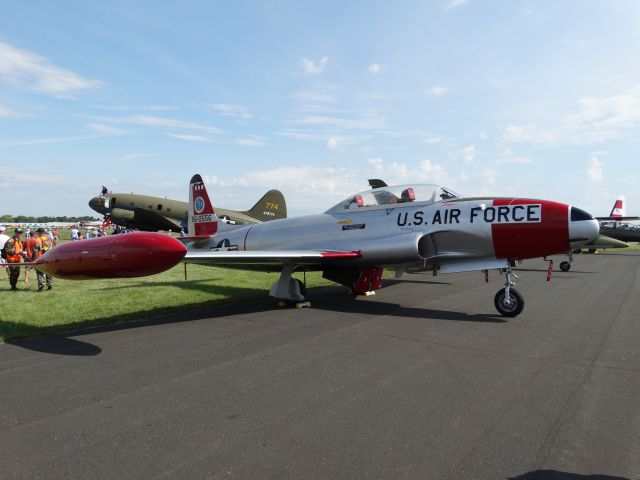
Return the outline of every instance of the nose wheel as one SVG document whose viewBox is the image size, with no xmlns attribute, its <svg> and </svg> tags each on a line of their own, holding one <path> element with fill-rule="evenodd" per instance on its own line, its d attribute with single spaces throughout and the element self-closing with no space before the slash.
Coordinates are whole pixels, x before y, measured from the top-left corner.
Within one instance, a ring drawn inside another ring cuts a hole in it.
<svg viewBox="0 0 640 480">
<path fill-rule="evenodd" d="M 511 271 L 511 267 L 504 270 L 506 276 L 505 287 L 497 292 L 494 298 L 494 304 L 498 312 L 502 315 L 508 317 L 514 317 L 518 315 L 523 311 L 524 305 L 524 299 L 520 293 L 513 288 L 518 277 Z"/>
<path fill-rule="evenodd" d="M 515 317 L 523 311 L 524 305 L 524 300 L 521 294 L 515 289 L 511 288 L 507 296 L 505 289 L 499 290 L 494 297 L 494 304 L 498 312 L 502 315 L 508 317 Z"/>
</svg>

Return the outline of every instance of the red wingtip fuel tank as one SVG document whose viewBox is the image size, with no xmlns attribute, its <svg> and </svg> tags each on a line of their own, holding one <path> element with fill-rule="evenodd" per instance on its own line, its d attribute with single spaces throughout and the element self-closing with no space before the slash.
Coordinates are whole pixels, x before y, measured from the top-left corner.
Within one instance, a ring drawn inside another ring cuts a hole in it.
<svg viewBox="0 0 640 480">
<path fill-rule="evenodd" d="M 186 247 L 174 238 L 164 234 L 145 232 L 140 232 L 69 242 L 59 245 L 47 252 L 39 259 L 37 269 L 55 277 L 70 279 L 125 278 L 151 275 L 165 271 L 180 262 L 186 253 Z"/>
</svg>

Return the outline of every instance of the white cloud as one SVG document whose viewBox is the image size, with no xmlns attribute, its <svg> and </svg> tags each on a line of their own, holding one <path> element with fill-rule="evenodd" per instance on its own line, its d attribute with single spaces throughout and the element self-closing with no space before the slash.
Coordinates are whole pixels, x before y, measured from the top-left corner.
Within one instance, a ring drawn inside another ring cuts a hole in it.
<svg viewBox="0 0 640 480">
<path fill-rule="evenodd" d="M 18 113 L 2 105 L 0 105 L 0 118 L 14 117 L 21 116 Z"/>
<path fill-rule="evenodd" d="M 59 67 L 53 64 L 47 59 L 37 54 L 17 48 L 4 42 L 0 42 L 0 80 L 20 88 L 61 97 L 70 97 L 81 91 L 99 88 L 103 86 L 103 82 L 85 78 L 74 72 Z"/>
<path fill-rule="evenodd" d="M 295 118 L 289 123 L 300 125 L 306 125 L 332 127 L 337 127 L 349 129 L 359 129 L 363 130 L 380 129 L 384 128 L 384 119 L 374 113 L 364 113 L 357 119 L 352 119 L 326 115 L 307 115 Z"/>
<path fill-rule="evenodd" d="M 332 137 L 327 140 L 325 144 L 328 149 L 333 150 L 340 151 L 344 151 L 347 146 L 352 144 L 356 142 L 356 140 L 352 138 L 344 137 Z"/>
<path fill-rule="evenodd" d="M 369 65 L 368 70 L 367 68 L 368 73 L 376 75 L 381 73 L 383 69 L 383 66 L 379 64 L 375 63 L 377 64 L 373 64 Z"/>
<path fill-rule="evenodd" d="M 292 93 L 291 97 L 298 101 L 316 104 L 323 104 L 334 103 L 336 100 L 335 92 L 336 88 L 332 86 L 323 86 L 322 88 L 306 89 L 298 90 Z"/>
<path fill-rule="evenodd" d="M 2 169 L 0 172 L 0 186 L 6 188 L 10 188 L 14 187 L 18 184 L 30 185 L 61 185 L 65 184 L 64 176 L 58 175 L 42 174 L 42 172 L 19 171 Z"/>
<path fill-rule="evenodd" d="M 180 140 L 192 142 L 210 143 L 214 141 L 207 137 L 199 135 L 183 134 L 170 133 L 166 133 L 167 136 Z"/>
<path fill-rule="evenodd" d="M 178 107 L 174 106 L 166 105 L 148 105 L 146 106 L 142 106 L 143 110 L 154 111 L 163 111 L 178 110 Z"/>
<path fill-rule="evenodd" d="M 511 125 L 506 128 L 502 136 L 502 140 L 509 143 L 530 143 L 547 146 L 566 144 L 589 145 L 624 138 L 624 130 L 637 126 L 640 121 L 640 85 L 636 85 L 628 91 L 618 95 L 602 98 L 585 97 L 579 100 L 575 112 L 567 115 L 559 125 L 546 128 L 539 128 L 532 124 Z"/>
<path fill-rule="evenodd" d="M 302 67 L 304 75 L 312 75 L 316 76 L 321 74 L 325 69 L 329 60 L 326 56 L 317 61 L 314 61 L 306 57 L 302 59 Z"/>
<path fill-rule="evenodd" d="M 452 0 L 446 5 L 445 10 L 446 11 L 461 7 L 467 4 L 467 0 Z"/>
<path fill-rule="evenodd" d="M 0 146 L 12 147 L 19 146 L 24 146 L 40 144 L 59 143 L 74 142 L 104 137 L 104 134 L 92 134 L 88 135 L 84 135 L 63 137 L 35 138 L 36 139 L 15 140 L 0 140 Z"/>
<path fill-rule="evenodd" d="M 429 135 L 424 139 L 424 143 L 431 145 L 434 145 L 439 143 L 443 140 L 440 137 L 432 135 Z"/>
<path fill-rule="evenodd" d="M 254 147 L 259 147 L 267 145 L 267 138 L 259 135 L 252 135 L 245 138 L 236 139 L 235 142 L 240 145 Z"/>
<path fill-rule="evenodd" d="M 379 158 L 370 158 L 366 160 L 374 171 L 375 172 L 382 172 L 383 170 L 383 161 L 382 159 L 378 157 Z"/>
<path fill-rule="evenodd" d="M 434 86 L 425 92 L 429 95 L 436 97 L 440 97 L 446 94 L 450 90 L 446 87 L 442 86 Z"/>
<path fill-rule="evenodd" d="M 126 133 L 124 130 L 113 126 L 95 123 L 89 123 L 87 126 L 92 130 L 105 135 L 121 135 Z"/>
<path fill-rule="evenodd" d="M 475 145 L 469 145 L 461 150 L 461 155 L 464 162 L 465 163 L 471 163 L 475 159 L 476 153 L 476 149 Z"/>
<path fill-rule="evenodd" d="M 587 176 L 589 183 L 596 184 L 602 184 L 603 180 L 603 165 L 601 161 L 595 156 L 590 157 L 589 165 L 587 171 Z"/>
<path fill-rule="evenodd" d="M 423 160 L 420 164 L 420 171 L 426 175 L 430 182 L 437 183 L 447 183 L 449 178 L 447 174 L 446 170 L 444 166 L 440 164 L 435 164 L 428 160 Z"/>
<path fill-rule="evenodd" d="M 489 169 L 484 169 L 481 174 L 481 175 L 487 184 L 492 185 L 496 182 L 498 176 L 498 172 L 494 169 L 488 168 Z"/>
<path fill-rule="evenodd" d="M 213 109 L 219 112 L 221 115 L 246 120 L 254 118 L 254 115 L 250 113 L 249 109 L 247 107 L 240 105 L 229 104 L 219 103 L 208 105 Z"/>
<path fill-rule="evenodd" d="M 223 130 L 213 126 L 205 125 L 176 119 L 154 116 L 138 115 L 136 116 L 132 116 L 121 119 L 112 119 L 116 122 L 159 128 L 173 128 L 194 130 L 217 134 L 223 133 Z"/>
</svg>

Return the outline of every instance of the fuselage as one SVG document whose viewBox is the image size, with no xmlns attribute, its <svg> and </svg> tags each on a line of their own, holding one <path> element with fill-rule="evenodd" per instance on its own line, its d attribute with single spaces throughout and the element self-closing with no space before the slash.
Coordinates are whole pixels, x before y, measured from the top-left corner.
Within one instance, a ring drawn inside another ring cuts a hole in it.
<svg viewBox="0 0 640 480">
<path fill-rule="evenodd" d="M 374 266 L 421 265 L 425 268 L 468 264 L 479 260 L 487 262 L 487 267 L 521 259 L 532 258 L 567 252 L 593 239 L 598 234 L 598 222 L 585 212 L 565 204 L 543 200 L 510 198 L 454 198 L 440 201 L 393 203 L 378 205 L 360 205 L 356 202 L 339 204 L 323 214 L 278 220 L 261 224 L 236 228 L 221 226 L 215 236 L 204 242 L 195 243 L 188 248 L 249 251 L 284 250 L 361 251 L 361 257 L 348 261 L 352 266 Z"/>
<path fill-rule="evenodd" d="M 600 222 L 600 234 L 625 242 L 640 242 L 640 225 L 631 223 L 611 221 Z"/>
<path fill-rule="evenodd" d="M 109 215 L 113 223 L 143 230 L 170 230 L 179 231 L 187 226 L 188 203 L 181 201 L 158 197 L 135 194 L 115 193 L 109 195 L 94 197 L 89 202 L 89 206 L 95 211 L 103 215 Z M 225 209 L 218 209 L 218 216 L 231 222 L 238 223 L 247 223 L 251 224 L 260 222 L 260 220 L 247 215 L 243 212 Z"/>
</svg>

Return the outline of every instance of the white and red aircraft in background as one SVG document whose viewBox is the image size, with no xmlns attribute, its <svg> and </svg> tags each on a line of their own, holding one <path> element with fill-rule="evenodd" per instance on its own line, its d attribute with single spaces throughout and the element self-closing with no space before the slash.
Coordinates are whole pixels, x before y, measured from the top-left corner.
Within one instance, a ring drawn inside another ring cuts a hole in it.
<svg viewBox="0 0 640 480">
<path fill-rule="evenodd" d="M 383 268 L 431 271 L 435 274 L 495 269 L 505 273 L 505 285 L 495 294 L 494 305 L 502 315 L 513 317 L 522 312 L 524 299 L 514 288 L 516 277 L 511 270 L 516 261 L 562 253 L 586 244 L 598 235 L 598 222 L 588 213 L 566 204 L 537 199 L 480 197 L 464 198 L 447 188 L 434 185 L 381 186 L 352 195 L 322 214 L 276 220 L 254 225 L 230 225 L 219 221 L 200 175 L 195 175 L 190 181 L 189 236 L 179 240 L 157 233 L 136 233 L 63 244 L 48 252 L 38 262 L 37 268 L 53 275 L 69 278 L 100 278 L 137 276 L 154 273 L 171 267 L 180 261 L 234 268 L 281 272 L 269 295 L 286 302 L 304 302 L 306 290 L 302 282 L 292 277 L 293 272 L 322 271 L 325 278 L 347 286 L 356 294 L 366 295 L 380 288 Z"/>
</svg>

